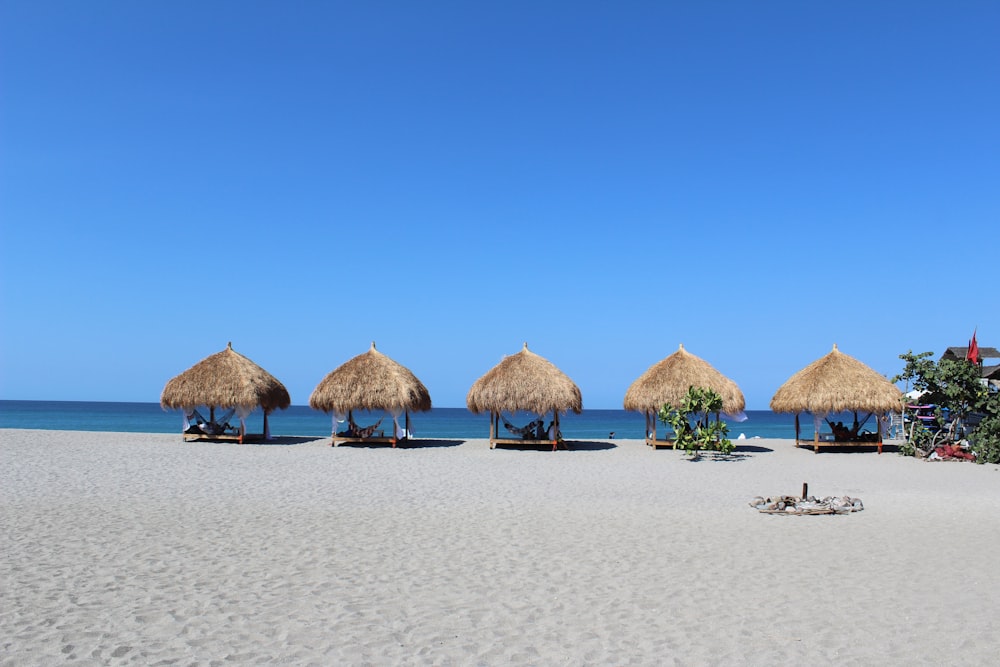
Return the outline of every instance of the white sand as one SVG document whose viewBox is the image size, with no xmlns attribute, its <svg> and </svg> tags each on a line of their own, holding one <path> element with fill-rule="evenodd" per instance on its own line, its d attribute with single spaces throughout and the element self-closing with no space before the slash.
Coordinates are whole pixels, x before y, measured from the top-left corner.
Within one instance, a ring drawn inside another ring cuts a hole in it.
<svg viewBox="0 0 1000 667">
<path fill-rule="evenodd" d="M 180 436 L 0 430 L 0 665 L 341 665 L 438 665 L 995 664 L 1000 616 L 1000 467 L 923 462 L 889 453 L 812 453 L 782 439 L 740 442 L 756 449 L 722 460 L 687 461 L 679 451 L 650 449 L 637 441 L 614 441 L 614 448 L 561 452 L 490 450 L 483 440 L 406 449 L 338 447 L 319 441 L 263 446 L 180 442 Z M 798 494 L 805 480 L 814 494 L 860 496 L 867 509 L 845 516 L 769 516 L 747 506 L 754 495 Z"/>
</svg>

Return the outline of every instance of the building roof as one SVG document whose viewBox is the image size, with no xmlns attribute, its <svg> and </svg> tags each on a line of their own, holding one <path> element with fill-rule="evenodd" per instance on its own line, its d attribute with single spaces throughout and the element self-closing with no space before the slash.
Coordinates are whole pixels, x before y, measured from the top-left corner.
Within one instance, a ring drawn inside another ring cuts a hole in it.
<svg viewBox="0 0 1000 667">
<path fill-rule="evenodd" d="M 962 346 L 960 347 L 949 347 L 941 357 L 941 360 L 948 359 L 952 360 L 965 359 L 968 352 L 968 346 Z M 1000 358 L 1000 351 L 992 347 L 979 347 L 979 355 L 980 359 L 989 358 Z"/>
<path fill-rule="evenodd" d="M 996 380 L 1000 380 L 1000 365 L 994 365 L 992 366 L 984 366 L 982 369 L 982 373 L 981 377 L 985 379 Z"/>
</svg>

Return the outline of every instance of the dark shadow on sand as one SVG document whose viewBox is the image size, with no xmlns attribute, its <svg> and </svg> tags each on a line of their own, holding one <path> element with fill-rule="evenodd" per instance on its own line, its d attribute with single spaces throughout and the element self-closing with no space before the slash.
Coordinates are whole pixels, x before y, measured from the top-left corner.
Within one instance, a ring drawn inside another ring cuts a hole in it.
<svg viewBox="0 0 1000 667">
<path fill-rule="evenodd" d="M 728 454 L 716 451 L 700 451 L 694 456 L 684 454 L 684 460 L 694 463 L 706 461 L 736 463 L 752 458 L 755 454 L 771 453 L 775 450 L 771 448 L 754 445 L 738 445 L 734 451 Z"/>
<path fill-rule="evenodd" d="M 857 444 L 849 444 L 841 446 L 821 446 L 818 454 L 829 453 L 878 453 L 878 447 L 877 443 L 859 443 Z M 891 453 L 898 453 L 900 447 L 895 444 L 883 443 L 882 454 Z M 803 450 L 813 450 L 813 443 L 804 441 L 797 444 L 797 447 Z"/>
<path fill-rule="evenodd" d="M 408 449 L 437 448 L 446 448 L 460 446 L 467 440 L 445 439 L 413 439 L 399 443 L 398 447 Z"/>
<path fill-rule="evenodd" d="M 243 444 L 249 445 L 278 446 L 295 445 L 310 442 L 321 441 L 329 438 L 325 436 L 274 436 L 269 441 L 262 438 L 248 441 Z"/>
<path fill-rule="evenodd" d="M 737 463 L 752 458 L 752 453 L 735 451 L 729 454 L 713 451 L 703 451 L 694 456 L 684 455 L 683 459 L 688 462 L 695 463 L 708 462 Z"/>
<path fill-rule="evenodd" d="M 398 441 L 395 449 L 414 449 L 455 447 L 463 444 L 466 440 L 440 439 L 414 439 Z M 374 449 L 393 449 L 391 443 L 381 442 L 374 442 L 370 443 L 362 442 L 344 442 L 337 445 L 338 449 L 343 447 Z M 326 438 L 329 442 L 331 438 Z"/>
<path fill-rule="evenodd" d="M 273 436 L 271 439 L 267 440 L 260 434 L 254 435 L 246 436 L 243 443 L 239 443 L 235 440 L 231 438 L 224 439 L 220 438 L 203 437 L 197 440 L 189 440 L 183 441 L 183 444 L 194 445 L 205 443 L 217 444 L 222 443 L 243 446 L 282 446 L 295 445 L 325 440 L 329 437 L 321 436 Z"/>
<path fill-rule="evenodd" d="M 587 441 L 574 440 L 570 441 L 566 441 L 569 451 L 598 451 L 616 449 L 617 445 L 608 441 Z"/>
<path fill-rule="evenodd" d="M 616 445 L 606 441 L 593 441 L 567 440 L 554 451 L 594 451 L 616 449 Z M 553 451 L 551 444 L 525 444 L 521 445 L 517 444 L 502 443 L 495 446 L 496 449 L 535 451 Z"/>
<path fill-rule="evenodd" d="M 761 446 L 749 445 L 737 445 L 735 452 L 750 452 L 759 453 L 772 452 L 775 451 L 771 448 Z"/>
</svg>

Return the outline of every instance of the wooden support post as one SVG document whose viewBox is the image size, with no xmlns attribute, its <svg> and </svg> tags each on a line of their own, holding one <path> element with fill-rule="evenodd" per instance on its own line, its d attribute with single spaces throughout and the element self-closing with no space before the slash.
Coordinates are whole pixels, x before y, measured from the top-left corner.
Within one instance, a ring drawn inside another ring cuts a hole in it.
<svg viewBox="0 0 1000 667">
<path fill-rule="evenodd" d="M 490 416 L 490 431 L 489 435 L 490 439 L 490 448 L 493 449 L 495 445 L 494 444 L 494 436 L 495 430 L 496 414 L 491 411 Z"/>
<path fill-rule="evenodd" d="M 558 443 L 559 423 L 559 415 L 558 410 L 554 410 L 554 417 L 553 421 L 555 426 L 554 427 L 552 446 L 553 447 L 552 451 L 556 451 Z"/>
<path fill-rule="evenodd" d="M 802 491 L 802 495 L 801 497 L 804 501 L 808 496 L 808 483 L 804 482 L 803 482 Z"/>
</svg>

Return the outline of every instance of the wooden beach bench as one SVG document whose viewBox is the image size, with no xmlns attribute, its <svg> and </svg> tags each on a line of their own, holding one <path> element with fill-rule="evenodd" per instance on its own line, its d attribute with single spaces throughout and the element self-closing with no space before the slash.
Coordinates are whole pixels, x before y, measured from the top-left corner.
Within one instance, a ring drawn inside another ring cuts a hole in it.
<svg viewBox="0 0 1000 667">
<path fill-rule="evenodd" d="M 651 437 L 647 437 L 645 440 L 646 445 L 652 446 L 655 450 L 660 447 L 664 447 L 675 448 L 676 444 L 674 440 L 657 439 L 655 436 Z"/>
</svg>

